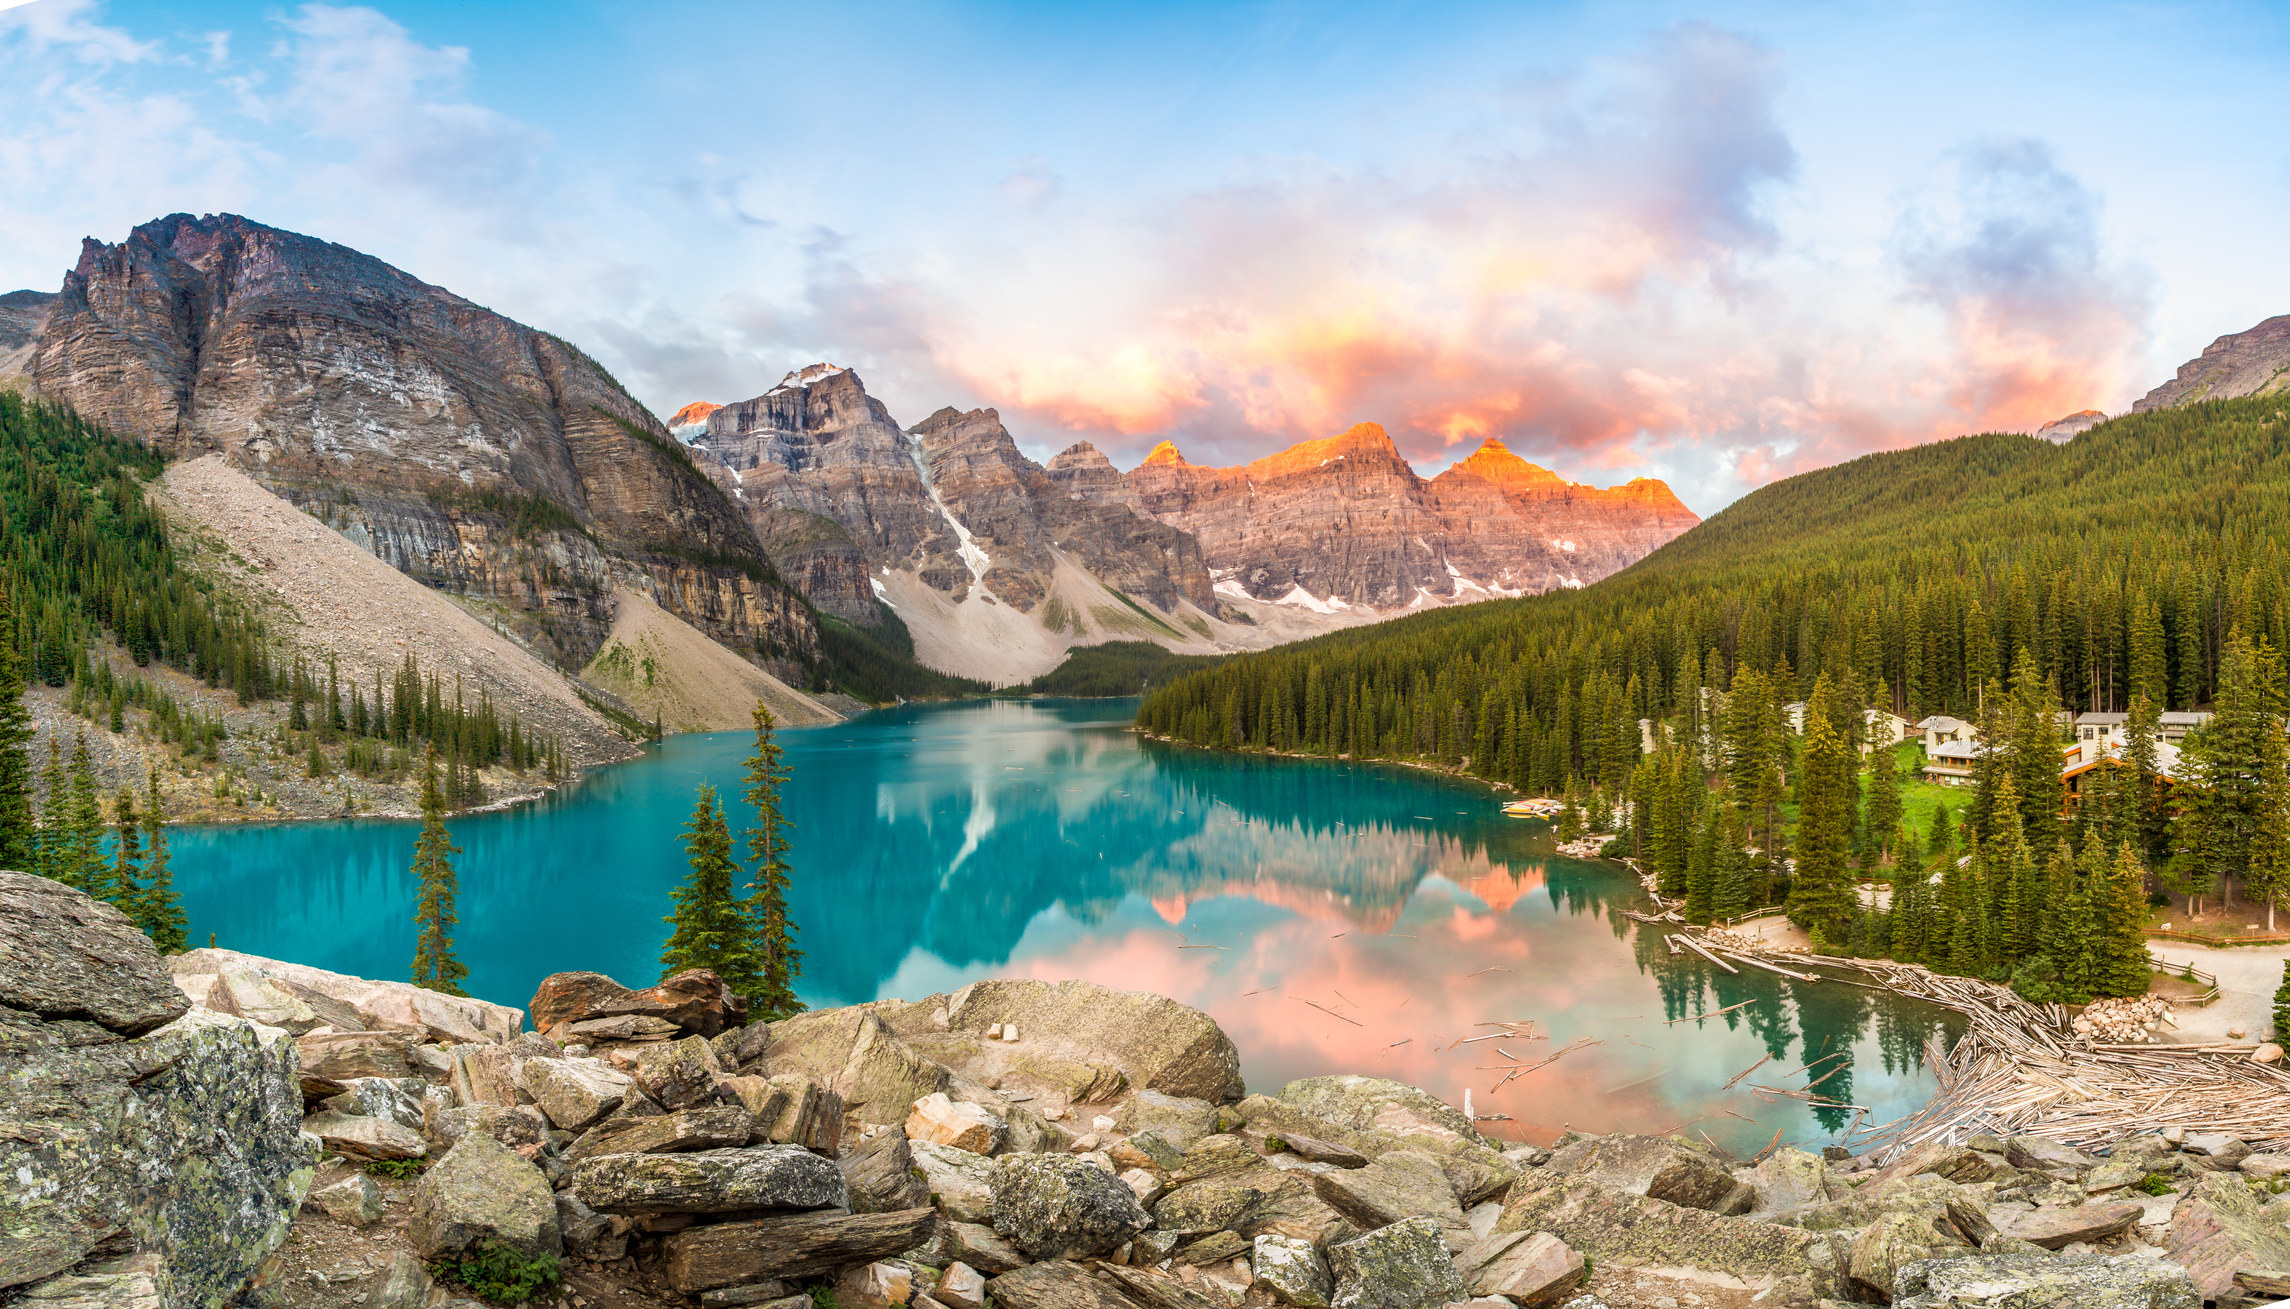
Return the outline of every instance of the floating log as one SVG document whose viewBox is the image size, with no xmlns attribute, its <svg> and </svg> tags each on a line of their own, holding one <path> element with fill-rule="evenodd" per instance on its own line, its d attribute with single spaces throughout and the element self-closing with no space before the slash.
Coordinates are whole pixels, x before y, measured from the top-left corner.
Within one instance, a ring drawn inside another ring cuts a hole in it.
<svg viewBox="0 0 2290 1309">
<path fill-rule="evenodd" d="M 1670 940 L 1681 942 L 1712 963 L 1730 973 L 1738 975 L 1739 970 L 1699 943 L 1689 935 L 1678 934 L 1670 937 Z"/>
</svg>

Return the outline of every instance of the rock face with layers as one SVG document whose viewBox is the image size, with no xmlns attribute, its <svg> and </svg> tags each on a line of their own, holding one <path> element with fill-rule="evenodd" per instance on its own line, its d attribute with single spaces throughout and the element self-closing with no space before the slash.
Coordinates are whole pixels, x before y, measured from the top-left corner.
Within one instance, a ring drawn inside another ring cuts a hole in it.
<svg viewBox="0 0 2290 1309">
<path fill-rule="evenodd" d="M 133 1250 L 154 1306 L 205 1305 L 227 1297 L 282 1239 L 315 1174 L 301 1130 L 302 1101 L 291 1037 L 240 1018 L 188 1009 L 157 954 L 119 911 L 50 880 L 0 871 L 0 1179 L 0 1292 L 50 1279 L 99 1250 Z M 101 1290 L 74 1285 L 35 1289 L 34 1302 Z"/>
<path fill-rule="evenodd" d="M 1076 497 L 1044 468 L 1022 455 L 996 411 L 942 409 L 904 431 L 850 370 L 819 363 L 791 373 L 765 395 L 713 409 L 691 443 L 742 507 L 779 569 L 819 608 L 866 627 L 882 624 L 888 606 L 925 642 L 936 628 L 951 626 L 986 641 L 994 624 L 965 606 L 998 607 L 1024 617 L 1056 649 L 1090 635 L 1186 641 L 1207 636 L 1173 626 L 1187 617 L 1222 614 L 1196 540 L 1125 507 Z"/>
<path fill-rule="evenodd" d="M 775 672 L 792 677 L 816 649 L 816 630 L 800 598 L 777 581 L 736 506 L 705 478 L 665 428 L 580 350 L 350 249 L 229 215 L 174 215 L 140 226 L 118 245 L 89 240 L 47 312 L 21 371 L 38 394 L 175 456 L 218 449 L 274 492 L 321 517 L 394 566 L 432 585 L 503 602 L 566 667 L 582 666 L 603 641 L 615 585 L 646 590 L 665 608 L 714 636 L 774 655 Z"/>
<path fill-rule="evenodd" d="M 2179 367 L 2175 377 L 2152 390 L 2131 406 L 2135 412 L 2257 394 L 2275 394 L 2290 388 L 2290 314 L 2270 318 L 2245 331 L 2218 337 L 2196 358 Z"/>
<path fill-rule="evenodd" d="M 1152 517 L 1197 535 L 1220 590 L 1260 600 L 1395 609 L 1419 604 L 1529 594 L 1589 583 L 1625 567 L 1698 522 L 1663 483 L 1645 478 L 1611 490 L 1576 485 L 1519 459 L 1495 440 L 1429 482 L 1417 476 L 1380 425 L 1364 422 L 1335 437 L 1307 442 L 1244 466 L 1214 469 L 1190 464 L 1166 441 L 1124 478 L 1124 494 Z M 1081 494 L 1109 495 L 1082 473 L 1070 480 Z"/>
</svg>

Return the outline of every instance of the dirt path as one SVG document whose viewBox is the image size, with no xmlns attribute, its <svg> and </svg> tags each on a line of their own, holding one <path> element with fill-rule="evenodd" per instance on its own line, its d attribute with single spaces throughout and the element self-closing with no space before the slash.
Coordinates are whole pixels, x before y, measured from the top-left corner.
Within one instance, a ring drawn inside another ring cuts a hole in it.
<svg viewBox="0 0 2290 1309">
<path fill-rule="evenodd" d="M 2150 952 L 2176 966 L 2191 965 L 2218 976 L 2221 999 L 2201 1009 L 2177 1008 L 2171 1016 L 2178 1030 L 2164 1029 L 2167 1039 L 2225 1041 L 2230 1029 L 2240 1029 L 2248 1041 L 2269 1039 L 2274 993 L 2283 981 L 2285 960 L 2290 960 L 2290 946 L 2214 948 L 2151 940 Z"/>
<path fill-rule="evenodd" d="M 616 591 L 614 624 L 599 654 L 582 673 L 583 679 L 615 693 L 648 718 L 657 717 L 666 732 L 695 732 L 749 729 L 753 704 L 762 699 L 781 726 L 805 726 L 841 721 L 842 716 L 751 664 L 638 592 Z"/>
</svg>

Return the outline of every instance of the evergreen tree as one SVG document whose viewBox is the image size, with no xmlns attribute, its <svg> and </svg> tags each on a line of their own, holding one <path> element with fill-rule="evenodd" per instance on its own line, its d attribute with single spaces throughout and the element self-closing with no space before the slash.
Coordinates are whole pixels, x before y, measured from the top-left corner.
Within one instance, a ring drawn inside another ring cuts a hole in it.
<svg viewBox="0 0 2290 1309">
<path fill-rule="evenodd" d="M 1708 923 L 1713 915 L 1718 856 L 1717 845 L 1717 825 L 1705 802 L 1698 822 L 1692 827 L 1693 841 L 1685 877 L 1685 916 L 1690 922 Z"/>
<path fill-rule="evenodd" d="M 142 872 L 141 823 L 135 809 L 134 794 L 130 788 L 122 786 L 115 798 L 113 807 L 114 825 L 113 858 L 109 876 L 112 902 L 133 917 L 141 904 L 144 893 Z"/>
<path fill-rule="evenodd" d="M 1830 941 L 1844 940 L 1857 905 L 1848 858 L 1853 819 L 1852 804 L 1857 788 L 1852 750 L 1834 722 L 1834 698 L 1825 673 L 1816 680 L 1814 693 L 1806 708 L 1806 738 L 1801 776 L 1796 873 L 1788 904 L 1789 920 L 1808 932 L 1818 925 Z"/>
<path fill-rule="evenodd" d="M 2272 1014 L 2273 1030 L 2272 1037 L 2278 1043 L 2290 1036 L 2290 959 L 2285 959 L 2283 979 L 2275 994 Z"/>
<path fill-rule="evenodd" d="M 427 757 L 421 795 L 423 826 L 417 841 L 412 871 L 418 883 L 415 922 L 419 929 L 411 979 L 418 986 L 449 995 L 466 995 L 460 984 L 468 970 L 454 958 L 451 930 L 458 922 L 455 910 L 457 879 L 450 859 L 462 851 L 452 843 L 444 821 L 447 806 L 441 785 L 436 751 L 432 749 Z"/>
<path fill-rule="evenodd" d="M 31 872 L 46 878 L 72 884 L 67 868 L 68 832 L 68 789 L 67 776 L 62 760 L 60 740 L 51 735 L 48 745 L 49 762 L 41 774 L 41 788 L 45 792 Z"/>
<path fill-rule="evenodd" d="M 1893 842 L 1893 836 L 1902 819 L 1903 807 L 1896 746 L 1885 745 L 1872 750 L 1869 759 L 1867 794 L 1864 811 L 1868 848 L 1875 853 L 1868 862 L 1872 868 L 1882 856 L 1901 857 L 1901 851 Z"/>
<path fill-rule="evenodd" d="M 1746 840 L 1739 814 L 1732 805 L 1720 802 L 1716 816 L 1715 863 L 1712 879 L 1711 912 L 1713 919 L 1722 920 L 1733 918 L 1761 906 L 1751 903 L 1751 860 L 1745 851 Z"/>
<path fill-rule="evenodd" d="M 746 830 L 747 850 L 754 878 L 744 905 L 762 972 L 760 989 L 753 997 L 757 1017 L 771 1022 L 801 1011 L 804 1007 L 795 995 L 794 984 L 801 972 L 803 953 L 794 943 L 798 931 L 787 900 L 791 882 L 788 832 L 792 827 L 780 811 L 780 789 L 787 777 L 782 750 L 776 743 L 774 718 L 759 699 L 752 713 L 756 744 L 745 765 L 745 799 L 756 815 L 753 824 Z"/>
<path fill-rule="evenodd" d="M 2128 840 L 2120 844 L 2111 866 L 2107 868 L 2103 912 L 2094 915 L 2095 934 L 2100 936 L 2099 951 L 2101 962 L 2092 990 L 2102 995 L 2121 996 L 2145 994 L 2151 987 L 2151 969 L 2144 936 L 2146 914 L 2144 866 Z"/>
<path fill-rule="evenodd" d="M 30 715 L 23 699 L 25 687 L 21 660 L 16 648 L 17 619 L 9 588 L 0 580 L 0 869 L 29 870 L 37 865 L 36 836 L 33 808 L 33 763 L 29 749 L 34 736 Z"/>
<path fill-rule="evenodd" d="M 92 757 L 84 732 L 79 734 L 70 762 L 66 784 L 65 830 L 60 869 L 65 875 L 57 878 L 97 899 L 114 900 L 101 848 L 104 823 Z"/>
<path fill-rule="evenodd" d="M 698 790 L 694 813 L 687 830 L 686 849 L 691 870 L 682 885 L 671 893 L 675 911 L 665 920 L 673 929 L 660 957 L 664 977 L 693 967 L 713 970 L 732 992 L 753 998 L 761 988 L 754 930 L 735 890 L 740 870 L 731 855 L 731 839 L 713 787 L 703 784 Z"/>
<path fill-rule="evenodd" d="M 171 878 L 169 846 L 165 833 L 164 806 L 155 768 L 148 774 L 148 790 L 142 813 L 146 862 L 145 874 L 147 881 L 133 918 L 162 954 L 178 954 L 188 949 L 187 920 Z"/>
</svg>

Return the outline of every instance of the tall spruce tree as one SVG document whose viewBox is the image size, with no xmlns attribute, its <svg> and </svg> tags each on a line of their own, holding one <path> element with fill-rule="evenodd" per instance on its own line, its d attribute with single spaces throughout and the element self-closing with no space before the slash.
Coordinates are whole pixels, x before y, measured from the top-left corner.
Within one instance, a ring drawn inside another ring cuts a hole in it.
<svg viewBox="0 0 2290 1309">
<path fill-rule="evenodd" d="M 2151 972 L 2144 933 L 2146 915 L 2145 867 L 2130 842 L 2124 841 L 2118 846 L 2112 863 L 2107 865 L 2101 912 L 2094 915 L 2094 930 L 2101 938 L 2098 946 L 2101 962 L 2093 990 L 2102 995 L 2123 996 L 2146 994 L 2151 985 Z"/>
<path fill-rule="evenodd" d="M 37 865 L 37 835 L 33 809 L 33 761 L 29 750 L 34 737 L 29 711 L 24 702 L 25 684 L 21 660 L 16 648 L 17 622 L 12 596 L 4 582 L 0 582 L 0 869 L 31 870 Z"/>
<path fill-rule="evenodd" d="M 771 1022 L 801 1011 L 804 1007 L 795 995 L 794 984 L 801 972 L 803 953 L 794 943 L 798 930 L 787 903 L 792 871 L 787 859 L 790 848 L 788 833 L 792 828 L 780 809 L 780 790 L 788 775 L 781 748 L 775 741 L 775 719 L 759 699 L 752 712 L 756 743 L 745 764 L 743 797 L 756 814 L 746 831 L 747 851 L 754 877 L 745 906 L 762 972 L 760 988 L 753 998 L 757 1017 Z"/>
<path fill-rule="evenodd" d="M 418 986 L 449 995 L 466 995 L 460 984 L 469 971 L 453 955 L 452 929 L 456 923 L 457 876 L 450 860 L 462 851 L 452 843 L 444 821 L 448 806 L 441 785 L 437 754 L 433 747 L 426 759 L 420 803 L 424 823 L 417 841 L 412 870 L 418 884 L 415 917 L 418 933 L 411 980 Z"/>
<path fill-rule="evenodd" d="M 112 890 L 112 902 L 133 918 L 144 896 L 142 856 L 142 826 L 136 810 L 133 790 L 122 785 L 113 803 L 114 843 L 109 877 Z"/>
<path fill-rule="evenodd" d="M 93 760 L 84 731 L 78 735 L 67 773 L 63 855 L 60 867 L 65 875 L 57 878 L 95 898 L 109 901 L 115 898 L 102 853 L 104 823 Z"/>
<path fill-rule="evenodd" d="M 1854 799 L 1858 791 L 1854 753 L 1837 725 L 1835 695 L 1825 674 L 1817 678 L 1814 691 L 1805 708 L 1805 745 L 1801 773 L 1796 875 L 1787 906 L 1791 922 L 1808 931 L 1819 929 L 1830 942 L 1844 940 L 1858 906 L 1848 855 L 1854 820 Z"/>
<path fill-rule="evenodd" d="M 675 910 L 664 920 L 673 928 L 660 956 L 663 977 L 689 969 L 711 969 L 733 993 L 755 999 L 762 979 L 753 927 L 743 909 L 737 887 L 740 870 L 731 853 L 731 838 L 713 785 L 700 785 L 685 844 L 690 869 L 683 883 L 670 894 Z"/>
<path fill-rule="evenodd" d="M 164 804 L 155 767 L 148 775 L 148 789 L 141 815 L 144 826 L 146 884 L 134 915 L 138 925 L 162 954 L 179 954 L 188 948 L 187 919 L 172 881 L 168 840 L 166 836 Z"/>
<path fill-rule="evenodd" d="M 1872 868 L 1887 857 L 1898 859 L 1901 853 L 1893 843 L 1894 833 L 1904 815 L 1896 746 L 1879 745 L 1870 752 L 1864 816 L 1866 847 L 1872 854 L 1866 863 Z"/>
</svg>

